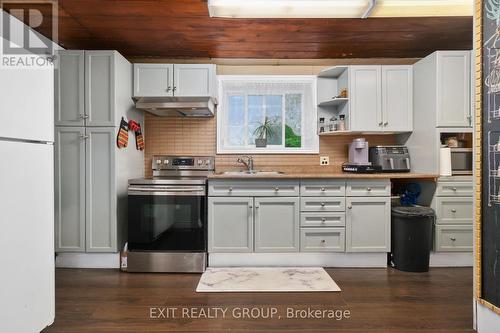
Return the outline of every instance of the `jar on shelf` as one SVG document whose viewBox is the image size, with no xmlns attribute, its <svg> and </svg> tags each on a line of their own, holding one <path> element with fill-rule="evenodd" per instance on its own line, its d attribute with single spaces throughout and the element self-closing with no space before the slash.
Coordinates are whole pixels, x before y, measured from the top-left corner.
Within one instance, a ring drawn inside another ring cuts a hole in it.
<svg viewBox="0 0 500 333">
<path fill-rule="evenodd" d="M 337 130 L 340 131 L 344 131 L 346 130 L 345 123 L 345 115 L 340 115 L 339 118 L 340 118 L 338 122 Z"/>
<path fill-rule="evenodd" d="M 331 132 L 339 130 L 337 128 L 337 118 L 333 117 L 332 117 L 329 122 L 329 131 Z"/>
<path fill-rule="evenodd" d="M 319 133 L 324 133 L 325 131 L 325 118 L 321 117 L 320 119 L 319 117 L 319 126 L 318 124 Z"/>
</svg>

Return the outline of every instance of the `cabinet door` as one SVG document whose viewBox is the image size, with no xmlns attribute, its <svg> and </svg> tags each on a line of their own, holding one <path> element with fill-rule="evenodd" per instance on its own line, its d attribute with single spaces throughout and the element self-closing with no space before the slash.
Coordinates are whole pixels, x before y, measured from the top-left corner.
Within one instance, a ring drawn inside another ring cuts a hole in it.
<svg viewBox="0 0 500 333">
<path fill-rule="evenodd" d="M 471 127 L 470 98 L 470 51 L 444 51 L 438 52 L 437 59 L 437 127 Z"/>
<path fill-rule="evenodd" d="M 150 97 L 173 96 L 173 64 L 134 64 L 134 96 L 141 97 Z"/>
<path fill-rule="evenodd" d="M 285 198 L 255 198 L 255 252 L 297 252 L 299 248 L 299 198 Z"/>
<path fill-rule="evenodd" d="M 385 131 L 412 131 L 413 107 L 413 80 L 412 75 L 413 71 L 412 66 L 382 66 L 382 101 L 383 127 Z"/>
<path fill-rule="evenodd" d="M 349 98 L 350 104 L 351 130 L 356 131 L 383 131 L 383 126 L 381 108 L 381 66 L 351 66 L 349 74 L 350 85 Z"/>
<path fill-rule="evenodd" d="M 64 126 L 83 126 L 85 117 L 84 100 L 85 87 L 84 86 L 85 74 L 84 70 L 85 66 L 84 51 L 80 50 L 62 50 L 58 52 L 58 65 L 55 71 L 55 125 Z"/>
<path fill-rule="evenodd" d="M 87 119 L 86 126 L 114 126 L 119 125 L 114 123 L 115 101 L 115 70 L 114 51 L 85 51 L 85 107 Z"/>
<path fill-rule="evenodd" d="M 179 97 L 188 96 L 213 96 L 214 77 L 215 73 L 214 65 L 206 64 L 174 64 L 174 95 Z"/>
<path fill-rule="evenodd" d="M 55 241 L 55 252 L 85 252 L 85 141 L 84 139 L 85 131 L 83 127 L 56 127 L 55 132 Z"/>
<path fill-rule="evenodd" d="M 116 216 L 117 212 L 116 207 L 115 174 L 115 128 L 86 128 L 86 236 L 86 252 L 117 252 L 116 235 L 117 228 L 116 221 Z"/>
<path fill-rule="evenodd" d="M 390 223 L 391 219 L 390 212 L 390 197 L 360 197 L 356 198 L 352 198 L 347 198 L 346 223 L 346 252 L 386 252 L 390 251 Z"/>
<path fill-rule="evenodd" d="M 208 251 L 213 253 L 220 252 L 253 252 L 253 198 L 247 197 L 208 197 Z"/>
</svg>

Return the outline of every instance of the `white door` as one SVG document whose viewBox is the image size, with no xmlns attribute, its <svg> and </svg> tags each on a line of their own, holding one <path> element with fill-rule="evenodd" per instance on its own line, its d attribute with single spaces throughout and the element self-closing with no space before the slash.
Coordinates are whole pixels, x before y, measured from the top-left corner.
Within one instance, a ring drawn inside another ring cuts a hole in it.
<svg viewBox="0 0 500 333">
<path fill-rule="evenodd" d="M 472 126 L 470 98 L 471 93 L 470 90 L 470 51 L 444 51 L 438 52 L 437 61 L 437 127 L 468 127 Z"/>
<path fill-rule="evenodd" d="M 350 104 L 350 119 L 351 130 L 356 131 L 383 131 L 383 126 L 381 108 L 381 66 L 351 66 L 349 74 L 350 86 L 349 98 Z"/>
<path fill-rule="evenodd" d="M 2 159 L 0 166 L 0 205 L 1 209 L 0 226 L 0 265 L 1 269 L 0 280 L 0 327 L 2 332 L 39 332 L 54 321 L 55 308 L 54 273 L 54 204 L 53 145 L 0 141 L 0 155 Z"/>
<path fill-rule="evenodd" d="M 174 95 L 180 97 L 198 96 L 196 97 L 212 96 L 212 92 L 214 84 L 214 80 L 215 70 L 214 65 L 208 64 L 174 64 Z"/>
<path fill-rule="evenodd" d="M 142 64 L 134 64 L 134 96 L 139 97 L 154 97 L 173 96 L 173 64 Z"/>
<path fill-rule="evenodd" d="M 412 131 L 413 107 L 413 71 L 412 66 L 402 65 L 382 66 L 382 103 L 383 125 L 384 131 L 392 131 L 397 132 Z"/>
</svg>

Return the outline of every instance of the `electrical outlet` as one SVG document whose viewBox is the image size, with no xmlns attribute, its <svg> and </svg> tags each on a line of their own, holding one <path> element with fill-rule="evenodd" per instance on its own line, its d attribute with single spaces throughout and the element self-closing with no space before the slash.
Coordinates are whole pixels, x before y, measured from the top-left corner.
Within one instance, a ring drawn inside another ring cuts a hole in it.
<svg viewBox="0 0 500 333">
<path fill-rule="evenodd" d="M 329 156 L 320 156 L 320 165 L 323 166 L 329 165 Z"/>
</svg>

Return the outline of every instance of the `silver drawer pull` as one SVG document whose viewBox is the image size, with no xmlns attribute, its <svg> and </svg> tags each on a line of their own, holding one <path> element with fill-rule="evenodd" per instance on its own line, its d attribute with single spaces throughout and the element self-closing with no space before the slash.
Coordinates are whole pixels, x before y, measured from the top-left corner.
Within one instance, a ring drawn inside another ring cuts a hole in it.
<svg viewBox="0 0 500 333">
<path fill-rule="evenodd" d="M 371 192 L 369 191 L 372 191 L 372 188 L 368 187 L 367 190 L 367 191 Z"/>
<path fill-rule="evenodd" d="M 326 240 L 322 239 L 321 242 L 322 244 L 326 243 Z"/>
<path fill-rule="evenodd" d="M 457 210 L 455 209 L 451 209 L 452 214 L 453 213 L 456 213 Z"/>
<path fill-rule="evenodd" d="M 457 188 L 455 187 L 452 188 L 453 191 L 457 191 Z"/>
<path fill-rule="evenodd" d="M 250 210 L 251 209 L 254 207 L 251 205 L 248 206 Z"/>
<path fill-rule="evenodd" d="M 350 205 L 346 208 L 351 209 L 352 209 L 352 206 Z"/>
<path fill-rule="evenodd" d="M 321 222 L 322 220 L 322 223 L 324 223 L 326 222 L 326 218 L 322 218 Z"/>
<path fill-rule="evenodd" d="M 275 192 L 277 192 L 279 191 L 279 187 L 275 187 L 274 191 L 275 189 Z"/>
<path fill-rule="evenodd" d="M 323 186 L 321 189 L 322 192 L 326 191 L 326 190 Z"/>
<path fill-rule="evenodd" d="M 325 205 L 325 204 L 326 203 L 322 202 L 320 203 L 323 208 Z"/>
<path fill-rule="evenodd" d="M 84 140 L 89 138 L 89 136 L 87 135 L 80 135 L 80 138 Z"/>
<path fill-rule="evenodd" d="M 450 237 L 451 242 L 452 241 L 456 241 L 456 238 L 454 237 Z"/>
<path fill-rule="evenodd" d="M 231 187 L 229 187 L 228 191 L 231 192 L 233 191 L 233 188 Z"/>
</svg>

